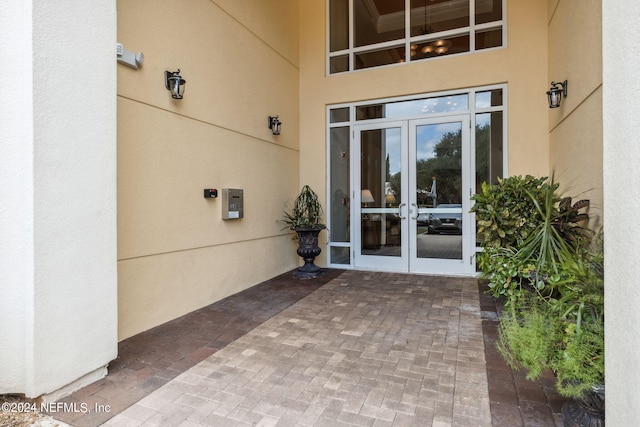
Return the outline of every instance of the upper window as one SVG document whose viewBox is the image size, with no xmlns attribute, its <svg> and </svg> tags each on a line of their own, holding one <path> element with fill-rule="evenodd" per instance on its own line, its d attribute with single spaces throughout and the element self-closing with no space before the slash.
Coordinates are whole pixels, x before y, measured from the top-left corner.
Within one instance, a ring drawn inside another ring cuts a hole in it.
<svg viewBox="0 0 640 427">
<path fill-rule="evenodd" d="M 328 73 L 332 74 L 398 63 L 414 61 L 504 46 L 504 0 L 351 0 L 328 0 L 329 21 L 328 60 Z"/>
</svg>

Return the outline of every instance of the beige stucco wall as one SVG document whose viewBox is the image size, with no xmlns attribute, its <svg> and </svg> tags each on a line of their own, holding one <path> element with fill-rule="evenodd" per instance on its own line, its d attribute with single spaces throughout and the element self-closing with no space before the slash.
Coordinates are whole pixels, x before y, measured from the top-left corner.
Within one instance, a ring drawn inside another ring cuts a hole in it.
<svg viewBox="0 0 640 427">
<path fill-rule="evenodd" d="M 549 82 L 568 80 L 568 94 L 558 109 L 549 109 L 550 155 L 550 166 L 561 186 L 561 191 L 568 196 L 591 199 L 590 213 L 593 226 L 602 225 L 603 196 L 602 117 L 602 0 L 549 0 Z"/>
<path fill-rule="evenodd" d="M 298 192 L 298 121 L 299 112 L 298 3 L 294 0 L 239 1 L 233 0 L 187 0 L 179 8 L 172 0 L 128 0 L 118 2 L 118 39 L 127 50 L 145 53 L 145 63 L 137 70 L 118 65 L 118 277 L 119 339 L 123 339 L 232 294 L 297 266 L 298 260 L 290 237 L 278 222 L 285 202 Z M 222 200 L 203 198 L 204 188 L 244 188 L 245 216 L 242 220 L 221 220 Z M 174 101 L 164 86 L 164 71 L 179 69 L 187 82 L 184 100 Z M 266 124 L 269 115 L 279 115 L 283 124 L 281 136 L 273 136 Z"/>
<path fill-rule="evenodd" d="M 548 110 L 545 93 L 548 89 L 547 50 L 547 23 L 548 15 L 545 2 L 509 2 L 507 8 L 507 48 L 473 54 L 447 57 L 416 63 L 372 69 L 325 77 L 326 35 L 325 0 L 300 1 L 301 15 L 300 53 L 301 73 L 300 96 L 300 171 L 301 181 L 313 185 L 326 198 L 326 156 L 325 107 L 330 104 L 432 92 L 502 83 L 508 84 L 508 174 L 547 175 L 549 168 Z"/>
</svg>

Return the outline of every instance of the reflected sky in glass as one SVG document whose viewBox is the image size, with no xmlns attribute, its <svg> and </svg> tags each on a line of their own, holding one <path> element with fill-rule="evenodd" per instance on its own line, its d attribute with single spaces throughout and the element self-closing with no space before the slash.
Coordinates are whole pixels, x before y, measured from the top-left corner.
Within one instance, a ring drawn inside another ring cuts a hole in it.
<svg viewBox="0 0 640 427">
<path fill-rule="evenodd" d="M 430 114 L 469 110 L 469 98 L 468 94 L 455 95 L 423 99 L 406 101 L 385 104 L 385 118 L 401 117 Z"/>
<path fill-rule="evenodd" d="M 461 128 L 461 122 L 452 122 L 450 123 L 443 123 L 439 124 L 418 126 L 417 131 L 417 142 L 416 140 L 417 156 L 416 161 L 429 159 L 435 157 L 435 148 L 438 143 L 441 142 L 445 134 L 459 132 Z"/>
<path fill-rule="evenodd" d="M 476 93 L 476 108 L 479 109 L 488 108 L 502 105 L 502 92 L 501 88 L 496 90 L 486 91 Z"/>
</svg>

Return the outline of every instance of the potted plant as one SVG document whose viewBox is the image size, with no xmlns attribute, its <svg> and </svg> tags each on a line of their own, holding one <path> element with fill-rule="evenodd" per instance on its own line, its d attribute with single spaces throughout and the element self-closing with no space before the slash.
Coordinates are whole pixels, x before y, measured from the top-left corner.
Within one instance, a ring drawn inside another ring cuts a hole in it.
<svg viewBox="0 0 640 427">
<path fill-rule="evenodd" d="M 322 273 L 322 269 L 314 264 L 314 259 L 321 253 L 321 249 L 318 245 L 318 239 L 319 233 L 327 227 L 321 222 L 323 213 L 322 207 L 317 195 L 308 185 L 304 185 L 300 192 L 287 211 L 284 212 L 284 217 L 283 222 L 288 225 L 286 227 L 296 232 L 299 245 L 296 253 L 304 259 L 304 265 L 297 269 L 294 273 L 294 277 L 307 279 L 316 277 Z"/>
</svg>

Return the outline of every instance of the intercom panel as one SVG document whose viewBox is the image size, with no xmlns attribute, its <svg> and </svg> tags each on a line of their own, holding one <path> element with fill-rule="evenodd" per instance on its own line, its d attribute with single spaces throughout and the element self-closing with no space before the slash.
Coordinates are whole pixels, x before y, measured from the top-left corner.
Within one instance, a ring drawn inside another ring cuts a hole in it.
<svg viewBox="0 0 640 427">
<path fill-rule="evenodd" d="M 225 219 L 238 219 L 243 218 L 243 189 L 235 189 L 223 188 L 222 191 L 222 203 L 223 207 L 222 218 Z"/>
</svg>

